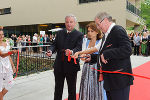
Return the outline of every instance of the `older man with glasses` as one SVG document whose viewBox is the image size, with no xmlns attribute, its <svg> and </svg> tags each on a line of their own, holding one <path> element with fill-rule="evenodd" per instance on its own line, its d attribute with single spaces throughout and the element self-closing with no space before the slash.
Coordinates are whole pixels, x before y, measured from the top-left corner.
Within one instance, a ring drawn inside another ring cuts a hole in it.
<svg viewBox="0 0 150 100">
<path fill-rule="evenodd" d="M 79 54 L 91 54 L 91 53 L 99 51 L 99 56 L 97 57 L 97 61 L 98 65 L 102 70 L 107 71 L 116 71 L 130 73 L 131 75 L 132 71 L 130 57 L 130 56 L 132 53 L 131 44 L 127 35 L 126 31 L 122 26 L 116 25 L 116 24 L 112 22 L 112 17 L 108 14 L 105 12 L 101 12 L 97 14 L 95 18 L 95 22 L 99 30 L 101 30 L 104 34 L 102 41 L 93 48 L 88 50 L 78 52 L 73 55 L 73 57 L 77 58 Z M 133 83 L 133 76 L 120 74 L 114 73 L 113 74 L 109 73 L 102 73 L 102 71 L 101 70 L 99 80 L 100 82 L 103 78 L 104 80 L 104 89 L 106 90 L 107 98 L 109 100 L 129 100 L 129 97 L 130 85 L 134 84 Z M 96 59 L 95 57 L 91 57 L 91 59 Z"/>
<path fill-rule="evenodd" d="M 99 61 L 98 59 L 99 64 L 102 68 L 102 70 L 107 71 L 118 71 L 123 72 L 132 73 L 131 63 L 130 58 L 130 56 L 132 53 L 131 45 L 125 29 L 122 27 L 118 25 L 114 25 L 116 24 L 112 22 L 112 17 L 108 14 L 105 12 L 101 12 L 103 13 L 98 13 L 95 18 L 95 23 L 96 23 L 98 28 L 103 32 L 105 37 L 104 37 L 103 41 L 104 40 L 101 44 L 101 46 L 96 46 L 96 47 L 99 51 Z M 129 100 L 129 97 L 130 85 L 134 84 L 133 83 L 133 77 L 128 75 L 118 74 L 103 73 L 104 83 L 104 87 L 106 91 L 108 100 Z"/>
</svg>

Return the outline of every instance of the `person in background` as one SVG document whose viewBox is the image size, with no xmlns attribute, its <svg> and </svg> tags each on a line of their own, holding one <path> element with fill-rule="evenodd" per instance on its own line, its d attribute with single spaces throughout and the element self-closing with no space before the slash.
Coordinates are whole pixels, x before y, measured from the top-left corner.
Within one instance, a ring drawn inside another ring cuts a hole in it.
<svg viewBox="0 0 150 100">
<path fill-rule="evenodd" d="M 145 24 L 143 27 L 142 33 L 145 32 L 149 31 L 148 30 Z"/>
<path fill-rule="evenodd" d="M 33 44 L 33 46 L 37 46 L 38 39 L 38 35 L 35 33 L 32 40 Z M 33 47 L 33 52 L 37 52 L 37 47 Z"/>
<path fill-rule="evenodd" d="M 53 39 L 51 33 L 50 36 L 50 40 L 49 45 L 52 45 L 53 43 Z"/>
<path fill-rule="evenodd" d="M 141 39 L 141 52 L 143 56 L 148 56 L 147 50 L 148 38 L 147 32 L 143 32 L 143 35 Z"/>
<path fill-rule="evenodd" d="M 147 30 L 148 40 L 148 46 L 147 47 L 148 55 L 150 55 L 150 32 L 148 31 Z"/>
<path fill-rule="evenodd" d="M 139 51 L 139 55 L 143 55 L 141 53 L 141 41 L 140 42 Z M 140 38 L 141 39 L 142 37 L 142 33 L 139 33 L 138 35 Z"/>
<path fill-rule="evenodd" d="M 138 55 L 137 56 L 139 55 L 139 50 L 141 38 L 138 36 L 138 32 L 135 32 L 135 35 L 133 40 L 134 46 L 134 55 Z"/>
<path fill-rule="evenodd" d="M 39 42 L 40 48 L 39 46 L 39 51 L 42 52 L 42 47 L 43 49 L 42 45 L 43 47 L 43 36 L 41 34 L 39 38 L 40 39 Z"/>
</svg>

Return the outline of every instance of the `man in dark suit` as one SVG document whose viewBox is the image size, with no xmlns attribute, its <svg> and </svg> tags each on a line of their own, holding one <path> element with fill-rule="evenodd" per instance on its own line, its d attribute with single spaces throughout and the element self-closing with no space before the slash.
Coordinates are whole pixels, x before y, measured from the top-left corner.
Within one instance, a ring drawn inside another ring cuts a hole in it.
<svg viewBox="0 0 150 100">
<path fill-rule="evenodd" d="M 131 45 L 125 29 L 122 27 L 118 25 L 114 25 L 116 24 L 112 22 L 112 17 L 108 14 L 105 12 L 101 12 L 103 13 L 98 13 L 95 18 L 95 23 L 96 23 L 98 28 L 104 33 L 104 36 L 102 40 L 101 44 L 96 46 L 97 50 L 99 50 L 98 65 L 100 65 L 101 68 L 102 66 L 102 70 L 107 71 L 116 71 L 123 72 L 132 73 L 131 63 L 130 58 L 130 56 L 132 53 Z M 103 73 L 104 85 L 104 87 L 106 91 L 108 100 L 129 100 L 129 97 L 130 85 L 134 84 L 133 83 L 133 76 L 125 75 L 121 74 L 117 74 Z"/>
<path fill-rule="evenodd" d="M 43 43 L 44 45 L 48 45 L 50 41 L 50 40 L 47 34 L 45 34 L 43 39 Z M 47 51 L 47 48 L 49 47 L 44 46 L 43 49 L 43 51 Z"/>
<path fill-rule="evenodd" d="M 76 21 L 76 17 L 73 15 L 69 15 L 65 17 L 65 23 L 66 29 L 60 30 L 62 31 L 57 32 L 56 38 L 54 42 L 47 53 L 48 56 L 50 56 L 53 54 L 51 53 L 57 52 L 56 61 L 55 59 L 54 67 L 55 85 L 55 87 L 54 100 L 62 100 L 62 96 L 64 83 L 65 77 L 67 82 L 68 88 L 68 100 L 76 100 L 76 85 L 77 73 L 80 69 L 79 61 L 77 59 L 77 64 L 74 64 L 74 60 L 72 58 L 70 62 L 68 62 L 68 58 L 66 57 L 69 55 L 69 51 L 71 55 L 72 54 L 76 52 L 81 50 L 82 46 L 83 34 L 75 29 Z"/>
</svg>

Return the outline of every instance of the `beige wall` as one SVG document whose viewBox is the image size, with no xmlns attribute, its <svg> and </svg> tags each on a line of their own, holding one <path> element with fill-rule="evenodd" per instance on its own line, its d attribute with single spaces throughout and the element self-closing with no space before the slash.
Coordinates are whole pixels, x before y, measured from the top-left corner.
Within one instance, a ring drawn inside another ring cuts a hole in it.
<svg viewBox="0 0 150 100">
<path fill-rule="evenodd" d="M 131 4 L 135 5 L 135 0 L 128 0 Z"/>
<path fill-rule="evenodd" d="M 136 0 L 135 6 L 139 9 L 140 8 L 141 0 Z"/>
<path fill-rule="evenodd" d="M 115 0 L 107 1 L 93 2 L 89 3 L 79 4 L 78 0 L 11 0 L 12 1 L 8 4 L 4 6 L 11 6 L 12 10 L 12 14 L 5 15 L 1 15 L 0 18 L 1 25 L 6 26 L 26 25 L 34 24 L 53 23 L 64 23 L 64 18 L 67 14 L 72 13 L 77 17 L 79 23 L 80 22 L 89 21 L 93 21 L 95 16 L 99 11 L 103 11 L 108 12 L 111 16 L 112 14 L 113 19 L 115 19 L 117 24 L 121 25 L 124 27 L 126 27 L 126 0 Z M 0 0 L 0 4 L 5 2 L 6 0 L 1 0 Z M 6 1 L 10 1 L 10 0 L 8 0 Z"/>
<path fill-rule="evenodd" d="M 11 6 L 11 1 L 13 0 L 0 0 L 0 9 L 5 8 L 7 8 Z"/>
</svg>

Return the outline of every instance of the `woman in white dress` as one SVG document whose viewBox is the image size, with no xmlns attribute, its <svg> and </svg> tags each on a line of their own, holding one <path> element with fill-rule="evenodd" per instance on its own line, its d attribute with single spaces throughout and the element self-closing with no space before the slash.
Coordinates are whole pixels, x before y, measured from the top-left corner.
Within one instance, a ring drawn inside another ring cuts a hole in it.
<svg viewBox="0 0 150 100">
<path fill-rule="evenodd" d="M 4 41 L 3 43 L 4 34 L 2 30 L 0 30 L 0 100 L 3 100 L 3 96 L 8 92 L 8 89 L 12 87 L 13 81 L 12 83 L 13 77 L 13 73 L 17 72 L 16 71 L 16 69 L 14 65 L 10 56 L 8 55 L 15 53 L 17 53 L 17 50 L 15 50 L 9 51 L 10 47 L 11 46 L 7 45 Z"/>
</svg>

